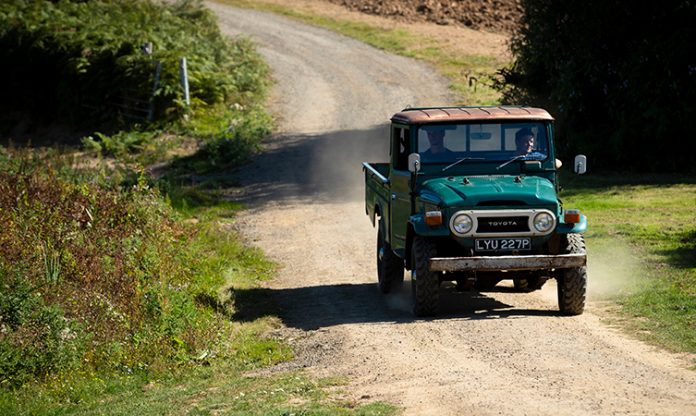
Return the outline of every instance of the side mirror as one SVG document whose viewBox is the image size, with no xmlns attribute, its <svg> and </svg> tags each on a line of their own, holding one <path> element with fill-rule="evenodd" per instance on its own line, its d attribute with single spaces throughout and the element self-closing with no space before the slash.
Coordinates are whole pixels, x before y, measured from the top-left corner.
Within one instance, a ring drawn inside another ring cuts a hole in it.
<svg viewBox="0 0 696 416">
<path fill-rule="evenodd" d="M 586 173 L 587 167 L 587 159 L 585 155 L 577 155 L 574 160 L 574 172 L 577 174 L 582 174 Z"/>
<path fill-rule="evenodd" d="M 420 161 L 420 155 L 417 153 L 413 153 L 408 156 L 408 167 L 409 171 L 413 173 L 417 173 L 420 169 L 421 164 Z"/>
</svg>

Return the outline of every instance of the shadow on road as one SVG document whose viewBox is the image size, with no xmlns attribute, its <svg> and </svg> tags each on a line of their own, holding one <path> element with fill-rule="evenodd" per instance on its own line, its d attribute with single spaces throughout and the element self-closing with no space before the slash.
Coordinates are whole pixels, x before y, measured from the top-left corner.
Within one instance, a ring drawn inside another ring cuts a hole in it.
<svg viewBox="0 0 696 416">
<path fill-rule="evenodd" d="M 252 321 L 263 316 L 272 315 L 278 316 L 288 326 L 304 330 L 313 330 L 338 325 L 356 323 L 406 323 L 418 320 L 411 314 L 411 295 L 408 281 L 399 292 L 386 295 L 380 294 L 375 284 L 345 284 L 314 286 L 286 289 L 273 289 L 261 288 L 234 290 L 233 295 L 235 302 L 235 321 Z M 558 310 L 541 310 L 519 309 L 479 292 L 459 292 L 443 286 L 440 291 L 440 311 L 437 316 L 426 320 L 452 319 L 481 320 L 485 319 L 520 318 L 535 316 L 560 316 Z"/>
</svg>

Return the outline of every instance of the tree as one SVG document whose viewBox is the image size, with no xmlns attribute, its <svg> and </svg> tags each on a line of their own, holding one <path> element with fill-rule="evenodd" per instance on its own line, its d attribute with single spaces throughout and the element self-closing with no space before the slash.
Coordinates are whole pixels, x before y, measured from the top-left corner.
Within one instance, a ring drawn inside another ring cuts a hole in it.
<svg viewBox="0 0 696 416">
<path fill-rule="evenodd" d="M 556 0 L 522 0 L 524 14 L 520 28 L 513 37 L 512 48 L 515 60 L 511 68 L 502 70 L 503 81 L 500 86 L 507 102 L 547 107 L 558 119 L 560 153 L 566 157 L 581 151 L 591 157 L 597 165 L 654 171 L 686 171 L 696 169 L 696 25 L 696 3 L 688 0 L 673 0 L 665 2 L 636 2 L 588 0 L 583 2 L 571 2 Z"/>
</svg>

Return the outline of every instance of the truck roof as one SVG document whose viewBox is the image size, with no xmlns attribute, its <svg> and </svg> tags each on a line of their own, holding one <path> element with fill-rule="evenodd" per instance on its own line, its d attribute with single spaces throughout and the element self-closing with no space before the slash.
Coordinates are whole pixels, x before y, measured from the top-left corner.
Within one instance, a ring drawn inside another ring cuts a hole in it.
<svg viewBox="0 0 696 416">
<path fill-rule="evenodd" d="M 540 108 L 513 106 L 491 106 L 487 107 L 439 107 L 417 108 L 407 108 L 391 117 L 391 121 L 408 124 L 421 124 L 463 121 L 476 121 L 509 120 L 538 120 L 551 121 L 554 119 L 547 111 Z"/>
</svg>

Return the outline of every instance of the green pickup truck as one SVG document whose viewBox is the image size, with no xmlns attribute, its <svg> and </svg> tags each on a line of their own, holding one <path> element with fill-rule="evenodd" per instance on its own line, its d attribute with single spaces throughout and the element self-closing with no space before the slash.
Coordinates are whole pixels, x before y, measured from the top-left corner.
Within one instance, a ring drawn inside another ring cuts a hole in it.
<svg viewBox="0 0 696 416">
<path fill-rule="evenodd" d="M 512 280 L 516 289 L 523 292 L 540 289 L 549 278 L 557 279 L 559 311 L 574 316 L 584 311 L 587 283 L 585 246 L 582 234 L 587 229 L 587 218 L 577 210 L 565 208 L 558 196 L 558 171 L 562 163 L 554 157 L 553 119 L 547 111 L 538 108 L 502 106 L 498 107 L 464 107 L 408 108 L 391 117 L 390 163 L 364 163 L 366 211 L 373 224 L 377 223 L 377 264 L 379 289 L 384 293 L 391 292 L 404 281 L 404 268 L 411 271 L 413 310 L 417 317 L 437 314 L 441 282 L 455 282 L 460 290 L 490 291 L 502 280 Z M 586 172 L 586 156 L 577 155 L 572 169 L 579 174 Z"/>
</svg>

